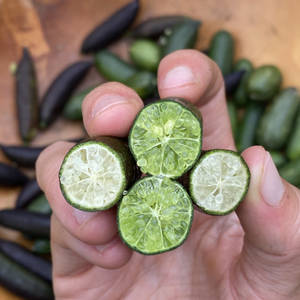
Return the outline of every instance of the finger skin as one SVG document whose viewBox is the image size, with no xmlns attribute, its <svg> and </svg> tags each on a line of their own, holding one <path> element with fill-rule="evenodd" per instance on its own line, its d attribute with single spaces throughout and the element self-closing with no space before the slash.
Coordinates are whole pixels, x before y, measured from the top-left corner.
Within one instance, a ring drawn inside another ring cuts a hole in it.
<svg viewBox="0 0 300 300">
<path fill-rule="evenodd" d="M 105 135 L 112 136 L 123 137 L 127 135 L 129 130 L 136 115 L 143 107 L 143 102 L 136 92 L 120 83 L 114 82 L 110 82 L 101 85 L 89 93 L 84 100 L 82 106 L 83 120 L 85 128 L 90 136 L 94 137 L 95 136 Z"/>
<path fill-rule="evenodd" d="M 234 269 L 234 278 L 240 286 L 247 282 L 251 287 L 254 295 L 263 295 L 262 299 L 296 299 L 300 296 L 298 288 L 299 284 L 300 272 L 298 267 L 294 267 L 300 265 L 300 257 L 299 253 L 300 241 L 299 227 L 300 225 L 300 190 L 281 179 L 272 161 L 270 161 L 270 155 L 262 146 L 254 146 L 245 150 L 242 155 L 249 167 L 251 174 L 251 180 L 249 190 L 247 196 L 239 207 L 237 211 L 239 218 L 245 232 L 244 246 L 239 260 Z M 238 294 L 238 298 L 246 299 L 250 299 L 254 296 L 250 294 Z M 266 290 L 266 286 L 271 288 Z"/>
<path fill-rule="evenodd" d="M 51 222 L 51 244 L 53 255 L 55 262 L 53 266 L 53 275 L 61 277 L 76 272 L 80 270 L 84 271 L 94 266 L 96 266 L 107 269 L 115 269 L 119 268 L 128 262 L 133 252 L 124 244 L 122 242 L 117 233 L 111 241 L 103 245 L 91 245 L 87 244 L 70 234 L 62 223 L 53 214 Z"/>
<path fill-rule="evenodd" d="M 203 150 L 214 149 L 224 149 L 235 150 L 235 148 L 226 102 L 224 84 L 223 78 L 220 70 L 216 64 L 205 55 L 196 50 L 179 50 L 163 58 L 159 66 L 158 73 L 158 88 L 161 98 L 172 97 L 181 97 L 196 105 L 201 111 L 203 119 Z"/>
</svg>

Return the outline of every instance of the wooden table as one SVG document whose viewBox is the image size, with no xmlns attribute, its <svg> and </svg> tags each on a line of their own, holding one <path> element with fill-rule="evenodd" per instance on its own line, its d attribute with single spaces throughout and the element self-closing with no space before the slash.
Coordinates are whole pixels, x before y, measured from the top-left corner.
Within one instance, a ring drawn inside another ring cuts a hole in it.
<svg viewBox="0 0 300 300">
<path fill-rule="evenodd" d="M 10 64 L 18 60 L 23 46 L 27 46 L 33 54 L 37 69 L 39 86 L 39 94 L 42 95 L 49 84 L 59 71 L 69 64 L 79 59 L 79 51 L 82 39 L 94 26 L 128 1 L 124 0 L 107 1 L 102 0 L 0 0 L 0 105 L 1 109 L 0 120 L 0 143 L 13 144 L 20 143 L 17 127 L 13 87 L 14 80 L 9 71 Z M 284 75 L 284 85 L 293 85 L 299 87 L 300 79 L 300 24 L 299 14 L 300 4 L 297 0 L 282 1 L 278 0 L 249 1 L 245 0 L 191 0 L 187 1 L 173 0 L 141 0 L 141 8 L 137 22 L 152 16 L 168 14 L 183 14 L 203 20 L 203 24 L 199 33 L 197 48 L 206 49 L 213 33 L 219 29 L 226 29 L 233 33 L 236 43 L 236 58 L 246 57 L 253 61 L 256 66 L 268 63 L 276 64 L 282 71 Z M 58 120 L 51 128 L 33 141 L 33 145 L 41 145 L 59 139 L 77 137 L 82 134 L 81 124 Z M 12 206 L 14 202 L 19 189 L 0 188 L 0 208 Z M 20 234 L 0 228 L 0 236 L 25 243 Z M 94 70 L 78 89 L 93 83 L 103 82 Z M 0 299 L 20 299 L 0 287 Z M 126 43 L 122 42 L 112 47 L 116 52 L 126 54 Z M 0 154 L 1 161 L 6 161 L 4 156 Z"/>
</svg>

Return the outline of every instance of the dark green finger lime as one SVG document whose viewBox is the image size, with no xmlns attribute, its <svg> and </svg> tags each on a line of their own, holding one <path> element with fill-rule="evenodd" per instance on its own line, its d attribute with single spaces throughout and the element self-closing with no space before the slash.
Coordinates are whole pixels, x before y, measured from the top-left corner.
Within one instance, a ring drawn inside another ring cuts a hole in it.
<svg viewBox="0 0 300 300">
<path fill-rule="evenodd" d="M 103 50 L 98 52 L 95 56 L 95 65 L 100 74 L 106 79 L 111 81 L 115 81 L 124 83 L 127 80 L 137 72 L 137 70 L 134 66 L 123 60 L 119 57 L 113 53 L 107 50 Z"/>
<path fill-rule="evenodd" d="M 213 37 L 211 42 L 209 51 L 208 55 L 211 59 L 215 61 L 221 70 L 223 75 L 224 76 L 228 75 L 232 70 L 232 66 L 234 51 L 234 41 L 232 36 L 229 32 L 222 30 L 216 33 Z"/>
<path fill-rule="evenodd" d="M 273 161 L 277 168 L 279 168 L 286 164 L 287 163 L 287 159 L 285 155 L 282 153 L 278 151 L 271 151 L 269 152 L 271 156 Z"/>
<path fill-rule="evenodd" d="M 269 106 L 261 118 L 258 126 L 256 135 L 258 143 L 263 146 L 268 150 L 279 150 L 285 146 L 287 142 L 289 137 L 293 130 L 294 121 L 296 117 L 298 109 L 300 105 L 300 96 L 298 90 L 295 88 L 286 88 L 279 93 L 270 104 Z"/>
<path fill-rule="evenodd" d="M 239 107 L 245 107 L 248 101 L 247 86 L 247 84 L 248 80 L 253 69 L 253 66 L 251 62 L 247 59 L 239 59 L 234 66 L 234 70 L 237 71 L 245 71 L 245 72 L 238 87 L 234 93 L 233 96 L 234 103 Z"/>
<path fill-rule="evenodd" d="M 157 85 L 156 84 L 156 78 L 154 74 L 148 71 L 141 71 L 136 73 L 125 82 L 125 84 L 135 90 L 142 99 L 153 95 L 155 91 Z"/>
<path fill-rule="evenodd" d="M 82 120 L 82 109 L 81 109 L 84 98 L 86 97 L 89 92 L 93 90 L 96 86 L 95 86 L 88 88 L 78 93 L 77 93 L 71 97 L 65 106 L 63 112 L 63 114 L 66 119 L 73 120 Z"/>
<path fill-rule="evenodd" d="M 161 45 L 164 45 L 163 50 L 163 57 L 177 50 L 185 49 L 194 48 L 196 42 L 198 31 L 199 25 L 200 27 L 201 22 L 190 19 L 186 19 L 185 21 L 176 25 L 170 30 L 170 34 L 167 33 L 162 39 Z M 165 41 L 163 41 L 164 39 L 165 37 Z"/>
<path fill-rule="evenodd" d="M 280 70 L 276 66 L 270 65 L 264 65 L 254 70 L 249 77 L 247 83 L 247 91 L 248 97 L 252 100 L 261 101 L 265 101 L 270 100 L 276 95 L 279 90 L 282 80 L 282 76 Z"/>
</svg>

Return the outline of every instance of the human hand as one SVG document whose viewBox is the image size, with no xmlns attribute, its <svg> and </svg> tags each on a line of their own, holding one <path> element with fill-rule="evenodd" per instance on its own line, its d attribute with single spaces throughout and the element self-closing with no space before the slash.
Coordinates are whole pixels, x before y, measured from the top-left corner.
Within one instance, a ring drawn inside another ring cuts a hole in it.
<svg viewBox="0 0 300 300">
<path fill-rule="evenodd" d="M 207 300 L 254 299 L 269 300 L 300 299 L 300 190 L 280 178 L 269 153 L 259 146 L 251 147 L 243 152 L 243 156 L 249 166 L 251 174 L 251 182 L 247 196 L 236 212 L 226 216 L 209 216 L 195 210 L 191 233 L 184 244 L 173 251 L 153 256 L 145 256 L 132 251 L 122 243 L 117 233 L 116 214 L 115 208 L 102 212 L 90 213 L 77 210 L 69 205 L 64 199 L 59 187 L 58 172 L 64 156 L 74 144 L 63 142 L 58 142 L 47 148 L 40 156 L 37 162 L 37 175 L 40 186 L 45 192 L 53 210 L 51 226 L 51 244 L 52 248 L 54 289 L 57 300 L 70 299 L 100 300 L 129 299 L 203 299 Z M 169 55 L 161 61 L 158 72 L 158 90 L 161 98 L 172 96 L 185 98 L 199 107 L 203 117 L 203 146 L 205 150 L 214 148 L 235 149 L 227 109 L 222 76 L 215 63 L 204 55 L 194 50 L 180 50 Z M 83 105 L 83 116 L 85 128 L 91 137 L 104 135 L 125 137 L 137 113 L 143 106 L 141 99 L 134 91 L 119 83 L 106 83 L 92 91 L 85 99 Z"/>
</svg>

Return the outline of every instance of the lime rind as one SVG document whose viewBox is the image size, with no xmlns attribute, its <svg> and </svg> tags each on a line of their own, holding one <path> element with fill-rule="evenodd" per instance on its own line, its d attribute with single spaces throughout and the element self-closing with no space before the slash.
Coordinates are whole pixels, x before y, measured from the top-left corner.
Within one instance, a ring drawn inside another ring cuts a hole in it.
<svg viewBox="0 0 300 300">
<path fill-rule="evenodd" d="M 178 247 L 184 242 L 189 233 L 193 217 L 193 207 L 192 202 L 188 194 L 180 184 L 165 177 L 153 176 L 149 176 L 139 180 L 134 185 L 121 201 L 118 210 L 118 223 L 120 235 L 124 242 L 132 249 L 143 254 L 152 255 L 168 251 Z"/>
<path fill-rule="evenodd" d="M 105 144 L 99 141 L 88 141 L 75 146 L 66 154 L 59 173 L 60 186 L 65 199 L 73 206 L 81 210 L 92 211 L 104 210 L 113 206 L 121 197 L 126 185 L 125 170 L 122 159 L 117 151 Z"/>
<path fill-rule="evenodd" d="M 236 152 L 228 150 L 217 150 L 219 149 L 206 152 L 192 170 L 190 176 L 190 193 L 195 204 L 208 214 L 217 215 L 224 215 L 229 213 L 236 209 L 245 196 L 248 190 L 250 179 L 250 173 L 247 165 L 241 156 Z"/>
<path fill-rule="evenodd" d="M 170 178 L 177 178 L 189 170 L 199 158 L 201 150 L 202 138 L 202 125 L 200 115 L 196 114 L 185 105 L 183 101 L 176 101 L 176 99 L 164 99 L 145 106 L 136 118 L 129 134 L 129 145 L 132 153 L 136 160 L 138 165 L 143 173 L 154 175 L 161 175 Z"/>
</svg>

